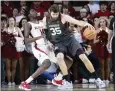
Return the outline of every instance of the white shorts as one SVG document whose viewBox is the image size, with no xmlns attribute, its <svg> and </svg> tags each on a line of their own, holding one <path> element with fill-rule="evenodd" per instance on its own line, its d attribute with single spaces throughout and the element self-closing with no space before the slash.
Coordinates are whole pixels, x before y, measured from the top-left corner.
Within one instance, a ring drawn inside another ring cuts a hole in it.
<svg viewBox="0 0 115 91">
<path fill-rule="evenodd" d="M 47 50 L 47 46 L 45 45 L 35 46 L 33 43 L 32 46 L 32 51 L 34 55 L 36 58 L 37 60 L 38 58 L 38 63 L 37 63 L 39 67 L 46 59 L 49 59 Z"/>
</svg>

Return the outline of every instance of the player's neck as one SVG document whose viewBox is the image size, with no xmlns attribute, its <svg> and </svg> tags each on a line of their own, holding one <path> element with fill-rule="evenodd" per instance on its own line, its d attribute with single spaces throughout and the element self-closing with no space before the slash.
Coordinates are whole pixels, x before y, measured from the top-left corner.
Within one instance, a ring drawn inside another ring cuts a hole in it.
<svg viewBox="0 0 115 91">
<path fill-rule="evenodd" d="M 30 21 L 34 23 L 37 23 L 39 21 L 35 18 L 32 18 Z"/>
</svg>

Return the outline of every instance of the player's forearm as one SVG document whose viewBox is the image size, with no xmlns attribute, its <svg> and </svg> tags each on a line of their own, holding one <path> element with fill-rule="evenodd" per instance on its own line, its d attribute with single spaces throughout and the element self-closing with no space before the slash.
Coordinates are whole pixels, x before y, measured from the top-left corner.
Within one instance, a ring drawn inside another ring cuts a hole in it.
<svg viewBox="0 0 115 91">
<path fill-rule="evenodd" d="M 66 21 L 74 24 L 79 26 L 84 27 L 88 25 L 89 23 L 75 19 L 71 17 L 66 15 L 65 18 Z"/>
<path fill-rule="evenodd" d="M 30 42 L 35 42 L 35 41 L 40 39 L 44 37 L 40 36 L 39 37 L 31 38 L 25 38 L 24 41 L 25 39 L 25 44 L 32 43 Z"/>
<path fill-rule="evenodd" d="M 84 27 L 88 25 L 89 23 L 82 21 L 80 21 L 76 24 L 82 27 Z"/>
</svg>

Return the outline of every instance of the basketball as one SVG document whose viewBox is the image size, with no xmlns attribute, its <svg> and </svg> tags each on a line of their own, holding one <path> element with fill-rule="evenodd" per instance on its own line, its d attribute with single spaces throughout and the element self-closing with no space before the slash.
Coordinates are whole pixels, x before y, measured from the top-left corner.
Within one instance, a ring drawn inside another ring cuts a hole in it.
<svg viewBox="0 0 115 91">
<path fill-rule="evenodd" d="M 86 28 L 85 28 L 83 33 L 83 37 L 86 37 L 84 38 L 90 40 L 94 39 L 95 35 L 96 35 L 96 31 L 95 30 L 88 27 Z"/>
</svg>

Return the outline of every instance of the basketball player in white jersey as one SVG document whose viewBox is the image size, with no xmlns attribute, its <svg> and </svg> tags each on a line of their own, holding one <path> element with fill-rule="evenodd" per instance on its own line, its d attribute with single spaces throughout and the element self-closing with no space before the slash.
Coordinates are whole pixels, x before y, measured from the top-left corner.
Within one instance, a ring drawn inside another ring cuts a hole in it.
<svg viewBox="0 0 115 91">
<path fill-rule="evenodd" d="M 44 39 L 43 36 L 42 30 L 43 28 L 43 24 L 41 22 L 37 21 L 36 16 L 37 18 L 37 13 L 32 9 L 30 9 L 29 13 L 30 23 L 29 21 L 26 25 L 25 23 L 24 35 L 25 39 L 25 44 L 32 43 L 32 52 L 34 56 L 38 59 L 38 64 L 39 68 L 34 72 L 36 73 L 34 73 L 25 81 L 20 84 L 19 88 L 25 90 L 31 90 L 29 86 L 29 83 L 37 77 L 46 70 L 50 67 L 51 63 L 51 62 L 47 54 L 47 46 L 44 44 L 46 44 Z M 29 38 L 29 36 L 30 34 L 32 38 Z"/>
</svg>

